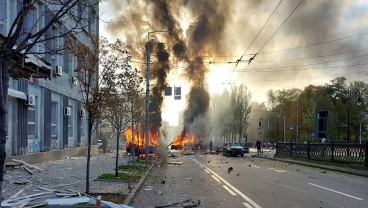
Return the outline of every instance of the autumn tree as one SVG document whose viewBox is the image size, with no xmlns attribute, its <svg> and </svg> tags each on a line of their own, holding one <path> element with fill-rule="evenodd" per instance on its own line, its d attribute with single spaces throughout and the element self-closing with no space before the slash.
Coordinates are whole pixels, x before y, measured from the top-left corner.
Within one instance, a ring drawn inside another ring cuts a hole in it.
<svg viewBox="0 0 368 208">
<path fill-rule="evenodd" d="M 0 195 L 2 192 L 2 187 L 4 172 L 4 163 L 6 155 L 5 147 L 7 132 L 7 107 L 8 99 L 9 77 L 18 78 L 28 78 L 32 75 L 33 71 L 27 71 L 25 64 L 31 59 L 45 68 L 51 69 L 49 60 L 46 60 L 42 54 L 48 55 L 52 53 L 61 54 L 64 48 L 64 44 L 56 45 L 50 43 L 57 39 L 59 40 L 68 35 L 73 33 L 75 35 L 81 33 L 86 28 L 90 28 L 92 21 L 98 21 L 98 0 L 88 0 L 84 1 L 76 0 L 16 0 L 7 2 L 13 11 L 5 15 L 9 26 L 5 32 L 0 38 L 0 71 L 1 75 L 0 84 L 0 96 L 1 100 L 0 105 Z M 59 29 L 57 33 L 53 33 L 52 27 L 59 24 Z M 2 197 L 0 196 L 0 202 Z"/>
<path fill-rule="evenodd" d="M 91 44 L 87 45 L 81 43 L 75 42 L 71 39 L 68 40 L 68 45 L 70 50 L 74 55 L 77 58 L 78 64 L 75 70 L 78 73 L 77 78 L 79 83 L 81 94 L 81 99 L 88 116 L 87 123 L 88 132 L 87 139 L 88 143 L 87 158 L 86 183 L 86 193 L 89 193 L 89 178 L 90 162 L 92 138 L 92 134 L 96 128 L 98 121 L 102 114 L 102 105 L 103 97 L 100 88 L 104 83 L 105 81 L 103 78 L 106 71 L 99 71 L 99 67 L 98 67 L 100 60 L 108 56 L 109 51 L 105 48 L 109 46 L 107 40 L 103 38 L 99 39 L 97 36 L 89 35 Z"/>
<path fill-rule="evenodd" d="M 107 119 L 115 129 L 117 146 L 116 149 L 116 154 L 115 175 L 118 176 L 118 170 L 119 146 L 120 134 L 130 127 L 133 131 L 133 123 L 143 117 L 142 108 L 144 104 L 143 99 L 142 86 L 143 78 L 139 75 L 141 74 L 137 69 L 133 69 L 130 63 L 131 59 L 131 55 L 127 48 L 121 41 L 117 40 L 115 43 L 109 44 L 108 43 L 107 48 L 102 48 L 109 53 L 100 60 L 100 70 L 105 72 L 102 76 L 104 84 L 101 89 L 103 100 L 103 117 Z"/>
</svg>

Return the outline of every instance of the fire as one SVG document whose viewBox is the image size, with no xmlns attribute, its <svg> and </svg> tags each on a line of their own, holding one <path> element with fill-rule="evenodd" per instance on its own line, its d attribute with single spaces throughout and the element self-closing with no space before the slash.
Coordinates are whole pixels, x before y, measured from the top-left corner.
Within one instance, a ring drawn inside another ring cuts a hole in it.
<svg viewBox="0 0 368 208">
<path fill-rule="evenodd" d="M 141 147 L 145 147 L 146 145 L 145 132 L 140 131 L 135 127 L 127 129 L 124 133 L 125 137 L 126 137 L 127 143 L 133 143 L 138 146 Z M 159 132 L 149 132 L 149 146 L 158 146 L 159 144 L 158 140 L 159 134 Z"/>
<path fill-rule="evenodd" d="M 172 145 L 172 147 L 180 148 L 180 149 L 187 145 L 194 145 L 196 141 L 196 140 L 195 136 L 187 132 L 186 131 L 185 137 L 184 135 L 183 139 L 180 133 L 175 139 L 171 145 Z"/>
</svg>

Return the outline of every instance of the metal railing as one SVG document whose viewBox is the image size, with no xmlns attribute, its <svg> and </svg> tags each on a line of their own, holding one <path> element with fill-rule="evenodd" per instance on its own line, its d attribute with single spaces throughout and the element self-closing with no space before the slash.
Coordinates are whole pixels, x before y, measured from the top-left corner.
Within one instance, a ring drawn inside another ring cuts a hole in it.
<svg viewBox="0 0 368 208">
<path fill-rule="evenodd" d="M 368 141 L 364 144 L 344 143 L 327 143 L 323 144 L 319 143 L 294 143 L 290 142 L 286 143 L 282 142 L 278 142 L 276 145 L 276 155 L 285 155 L 296 158 L 301 158 L 310 160 L 314 160 L 334 162 L 341 163 L 362 164 L 368 167 Z"/>
</svg>

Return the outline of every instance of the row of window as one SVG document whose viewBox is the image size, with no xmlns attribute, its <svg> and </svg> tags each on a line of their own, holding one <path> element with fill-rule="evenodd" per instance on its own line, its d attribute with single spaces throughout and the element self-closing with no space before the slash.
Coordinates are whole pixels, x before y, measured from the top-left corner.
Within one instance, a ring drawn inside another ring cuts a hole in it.
<svg viewBox="0 0 368 208">
<path fill-rule="evenodd" d="M 43 38 L 57 37 L 41 43 L 36 44 L 30 51 L 39 55 L 47 60 L 50 64 L 64 66 L 64 72 L 72 76 L 73 71 L 77 64 L 76 57 L 66 50 L 63 54 L 61 50 L 65 45 L 66 37 L 61 36 L 68 30 L 67 27 L 70 27 L 77 23 L 79 19 L 73 18 L 67 18 L 67 21 L 60 21 L 53 24 L 50 30 L 45 35 Z M 23 30 L 24 37 L 21 37 L 20 42 L 27 34 L 39 31 L 45 24 L 45 18 L 51 18 L 50 13 L 51 12 L 42 1 L 39 1 L 33 5 L 27 14 L 26 21 Z M 21 1 L 7 0 L 0 0 L 0 33 L 7 33 L 10 29 L 12 22 L 21 8 Z M 96 9 L 93 7 L 84 7 L 78 3 L 69 13 L 70 17 L 79 17 L 83 16 L 82 24 L 86 24 L 85 32 L 96 34 L 98 27 L 97 21 L 98 15 Z M 76 36 L 72 34 L 68 35 L 77 42 L 78 41 Z M 28 41 L 32 43 L 32 40 Z"/>
<path fill-rule="evenodd" d="M 29 139 L 40 138 L 37 134 L 38 122 L 39 122 L 37 118 L 37 103 L 36 101 L 36 105 L 28 107 L 28 123 L 27 127 L 28 131 L 28 137 Z M 57 109 L 59 109 L 59 103 L 55 102 L 52 102 L 51 107 L 51 138 L 56 138 L 60 137 L 58 131 L 61 126 L 61 124 L 59 124 L 59 120 L 61 116 L 64 116 L 62 110 L 61 112 Z M 77 135 L 74 135 L 74 131 L 77 125 L 76 126 L 76 121 L 73 116 L 67 116 L 68 122 L 68 137 L 74 137 Z M 81 136 L 84 137 L 84 131 L 85 119 L 78 117 L 81 115 L 77 115 L 77 119 L 82 119 L 81 124 L 80 130 L 81 132 Z M 68 106 L 71 110 L 72 113 L 73 111 L 73 106 Z"/>
</svg>

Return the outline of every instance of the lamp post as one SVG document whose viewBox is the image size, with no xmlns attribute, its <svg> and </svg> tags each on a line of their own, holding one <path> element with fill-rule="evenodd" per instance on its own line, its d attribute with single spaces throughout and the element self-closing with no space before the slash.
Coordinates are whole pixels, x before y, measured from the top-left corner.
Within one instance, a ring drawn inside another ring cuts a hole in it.
<svg viewBox="0 0 368 208">
<path fill-rule="evenodd" d="M 357 91 L 356 92 L 357 96 L 358 95 L 357 101 L 356 99 L 356 103 L 358 106 L 362 106 L 365 114 L 368 111 L 365 108 L 364 101 L 359 90 Z M 364 115 L 360 122 L 359 129 L 359 144 L 361 144 L 361 139 L 362 135 L 360 134 L 362 134 L 361 130 L 362 132 L 361 125 L 362 127 L 362 123 L 367 117 Z"/>
<path fill-rule="evenodd" d="M 149 95 L 150 89 L 149 91 L 150 81 L 150 40 L 149 38 L 150 34 L 157 33 L 168 33 L 172 31 L 160 30 L 156 30 L 158 31 L 154 31 L 148 32 L 148 41 L 146 51 L 147 52 L 146 57 L 147 58 L 146 63 L 147 66 L 146 71 L 146 120 L 145 124 L 146 142 L 146 152 L 145 156 L 146 162 L 146 166 L 148 166 L 149 156 Z"/>
<path fill-rule="evenodd" d="M 299 121 L 298 123 L 299 117 L 299 99 L 300 95 L 299 93 L 297 100 L 297 107 L 296 122 L 296 143 L 298 143 L 299 126 Z"/>
<path fill-rule="evenodd" d="M 283 116 L 283 139 L 285 143 L 286 141 L 286 135 L 285 124 L 285 119 L 286 121 L 285 117 L 285 113 Z"/>
<path fill-rule="evenodd" d="M 350 109 L 351 105 L 350 107 L 351 93 L 350 88 L 348 88 L 348 105 L 347 114 L 348 112 L 347 117 L 347 141 L 350 142 Z"/>
</svg>

